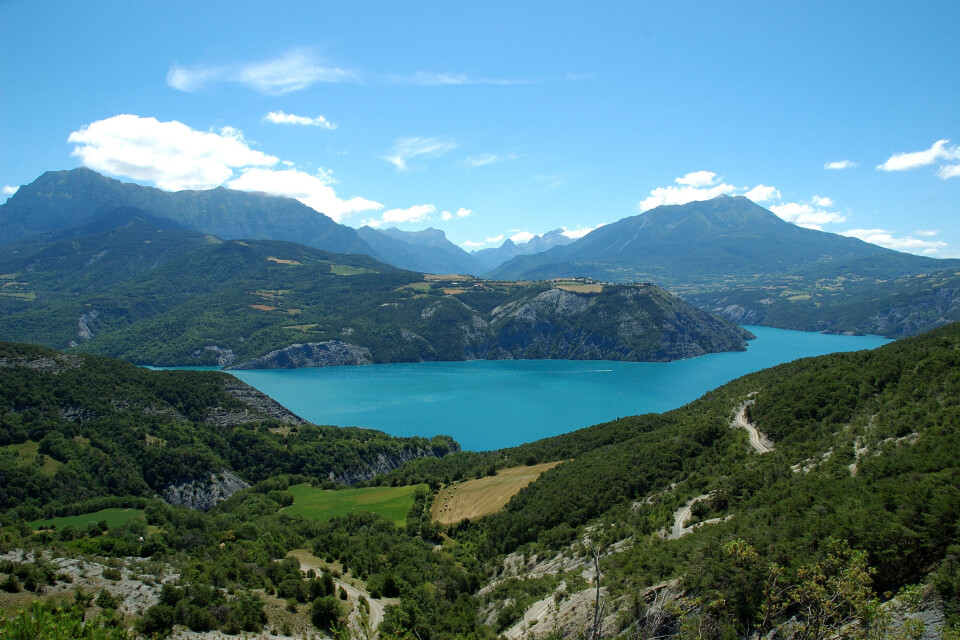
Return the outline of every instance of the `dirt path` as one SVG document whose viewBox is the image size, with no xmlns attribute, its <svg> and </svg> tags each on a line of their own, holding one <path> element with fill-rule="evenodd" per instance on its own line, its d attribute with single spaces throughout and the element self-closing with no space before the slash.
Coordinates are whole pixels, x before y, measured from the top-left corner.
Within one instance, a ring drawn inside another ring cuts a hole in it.
<svg viewBox="0 0 960 640">
<path fill-rule="evenodd" d="M 372 598 L 368 592 L 348 583 L 343 580 L 334 578 L 335 585 L 344 589 L 350 599 L 357 601 L 358 605 L 351 617 L 350 621 L 354 631 L 359 631 L 359 623 L 356 613 L 359 608 L 359 602 L 361 597 L 366 599 L 369 604 L 370 611 L 369 618 L 369 627 L 375 634 L 383 621 L 385 601 Z M 301 570 L 305 572 L 311 569 L 319 573 L 328 570 L 321 561 L 304 549 L 299 549 L 288 554 L 297 558 L 301 565 Z"/>
<path fill-rule="evenodd" d="M 692 506 L 698 502 L 709 498 L 711 494 L 703 494 L 693 498 L 674 513 L 674 523 L 667 539 L 675 540 L 693 531 L 698 525 L 687 527 L 683 526 L 692 516 Z"/>
<path fill-rule="evenodd" d="M 774 451 L 774 445 L 765 435 L 759 432 L 754 424 L 749 422 L 746 417 L 746 408 L 755 401 L 751 397 L 740 406 L 730 426 L 736 428 L 740 428 L 744 429 L 748 432 L 750 445 L 758 454 L 768 453 Z"/>
</svg>

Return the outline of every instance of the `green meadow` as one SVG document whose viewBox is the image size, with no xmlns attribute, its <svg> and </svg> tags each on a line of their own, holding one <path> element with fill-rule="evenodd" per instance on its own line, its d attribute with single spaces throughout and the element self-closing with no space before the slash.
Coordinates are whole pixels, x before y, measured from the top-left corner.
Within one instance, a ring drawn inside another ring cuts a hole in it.
<svg viewBox="0 0 960 640">
<path fill-rule="evenodd" d="M 83 529 L 90 524 L 102 521 L 106 521 L 109 528 L 113 528 L 134 519 L 144 519 L 144 513 L 143 509 L 123 508 L 109 508 L 94 512 L 73 516 L 68 516 L 37 520 L 29 523 L 33 529 L 50 528 L 62 529 L 68 526 L 72 526 Z"/>
<path fill-rule="evenodd" d="M 375 487 L 332 491 L 312 487 L 308 484 L 290 486 L 287 491 L 294 496 L 294 504 L 283 509 L 283 513 L 298 514 L 311 519 L 326 521 L 336 517 L 352 513 L 365 512 L 377 513 L 401 525 L 405 523 L 406 515 L 413 504 L 415 490 L 423 485 L 398 487 Z"/>
</svg>

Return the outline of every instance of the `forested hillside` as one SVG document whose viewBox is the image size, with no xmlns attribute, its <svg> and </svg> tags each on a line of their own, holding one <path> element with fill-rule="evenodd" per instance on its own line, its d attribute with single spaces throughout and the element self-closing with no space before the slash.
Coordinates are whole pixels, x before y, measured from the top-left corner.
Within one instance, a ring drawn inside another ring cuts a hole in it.
<svg viewBox="0 0 960 640">
<path fill-rule="evenodd" d="M 251 484 L 278 474 L 304 474 L 327 481 L 363 479 L 418 455 L 443 455 L 457 448 L 450 438 L 396 438 L 371 430 L 319 426 L 306 423 L 258 392 L 230 376 L 216 372 L 150 371 L 125 363 L 96 356 L 58 353 L 44 348 L 0 342 L 0 508 L 30 520 L 84 503 L 109 498 L 152 498 L 190 480 L 208 484 L 210 477 L 230 473 Z M 381 458 L 391 461 L 385 468 Z"/>
<path fill-rule="evenodd" d="M 145 631 L 163 633 L 171 627 L 273 629 L 299 636 L 304 626 L 361 629 L 366 609 L 384 638 L 492 637 L 495 633 L 573 637 L 583 634 L 634 637 L 918 637 L 922 625 L 937 638 L 960 624 L 960 436 L 960 324 L 873 350 L 804 359 L 740 378 L 679 409 L 664 414 L 629 417 L 506 450 L 416 459 L 367 483 L 383 485 L 423 484 L 402 527 L 374 514 L 351 514 L 320 523 L 279 511 L 293 500 L 287 486 L 319 477 L 311 470 L 300 476 L 284 475 L 259 451 L 247 464 L 260 482 L 203 513 L 150 501 L 138 486 L 102 495 L 140 496 L 150 531 L 130 524 L 89 532 L 66 529 L 34 533 L 21 518 L 45 504 L 62 511 L 71 507 L 60 493 L 5 510 L 3 549 L 47 548 L 51 560 L 68 552 L 164 559 L 180 567 L 179 576 L 160 592 L 137 624 Z M 3 419 L 49 452 L 28 461 L 36 470 L 7 478 L 7 496 L 29 478 L 62 477 L 75 460 L 66 452 L 85 447 L 95 416 L 65 412 L 77 376 L 98 359 L 7 346 L 0 371 L 35 363 L 28 371 L 48 376 L 51 391 L 32 397 L 22 390 L 12 394 Z M 550 461 L 563 461 L 520 492 L 498 514 L 441 527 L 429 519 L 432 498 L 460 479 L 489 476 L 501 468 Z M 148 429 L 130 425 L 113 436 L 129 432 L 151 446 L 180 447 L 182 434 L 153 427 L 154 407 L 168 407 L 191 420 L 203 419 L 199 395 L 218 399 L 222 414 L 234 412 L 221 392 L 222 374 L 208 376 L 181 399 L 174 377 L 143 372 L 152 382 L 150 393 L 116 382 Z M 319 572 L 302 578 L 293 559 L 273 563 L 298 548 L 297 557 L 338 572 L 365 596 L 332 601 Z M 284 447 L 305 426 L 274 422 L 268 428 L 235 426 L 233 431 Z M 21 587 L 30 575 L 37 593 L 55 593 L 57 579 L 27 564 L 0 565 Z M 224 436 L 225 449 L 208 448 L 225 462 L 248 442 Z M 22 468 L 22 444 L 5 445 L 7 468 Z"/>
<path fill-rule="evenodd" d="M 295 244 L 275 241 L 226 241 L 190 232 L 134 209 L 119 209 L 105 217 L 64 232 L 46 242 L 17 244 L 0 259 L 0 339 L 92 352 L 150 365 L 231 365 L 260 368 L 473 359 L 546 358 L 665 361 L 721 351 L 744 350 L 747 333 L 696 308 L 651 285 L 610 286 L 588 283 L 504 283 L 452 276 L 438 277 L 400 270 L 362 255 L 335 254 Z"/>
</svg>

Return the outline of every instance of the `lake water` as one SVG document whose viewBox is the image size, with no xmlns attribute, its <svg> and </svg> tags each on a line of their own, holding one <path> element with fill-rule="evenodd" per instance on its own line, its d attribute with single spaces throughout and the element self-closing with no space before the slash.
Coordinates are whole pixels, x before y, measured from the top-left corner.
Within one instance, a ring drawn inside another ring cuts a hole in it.
<svg viewBox="0 0 960 640">
<path fill-rule="evenodd" d="M 741 375 L 799 358 L 836 352 L 876 348 L 890 341 L 876 336 L 839 336 L 748 326 L 757 337 L 744 352 L 721 353 L 668 363 L 544 360 L 444 362 L 229 372 L 275 399 L 300 416 L 314 423 L 375 428 L 397 436 L 453 435 L 465 450 L 487 450 L 516 445 L 628 415 L 666 411 L 680 406 Z"/>
</svg>

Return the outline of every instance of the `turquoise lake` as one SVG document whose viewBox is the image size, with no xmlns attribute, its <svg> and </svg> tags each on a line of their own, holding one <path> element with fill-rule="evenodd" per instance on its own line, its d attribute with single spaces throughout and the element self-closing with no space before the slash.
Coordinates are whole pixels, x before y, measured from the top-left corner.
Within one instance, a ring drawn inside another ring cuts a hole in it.
<svg viewBox="0 0 960 640">
<path fill-rule="evenodd" d="M 744 352 L 722 353 L 668 363 L 544 360 L 444 362 L 229 372 L 280 402 L 298 415 L 314 423 L 375 428 L 397 436 L 452 435 L 467 450 L 487 450 L 512 446 L 628 415 L 666 411 L 682 405 L 741 375 L 803 357 L 874 348 L 890 341 L 878 336 L 839 336 L 747 326 L 757 337 Z"/>
</svg>

